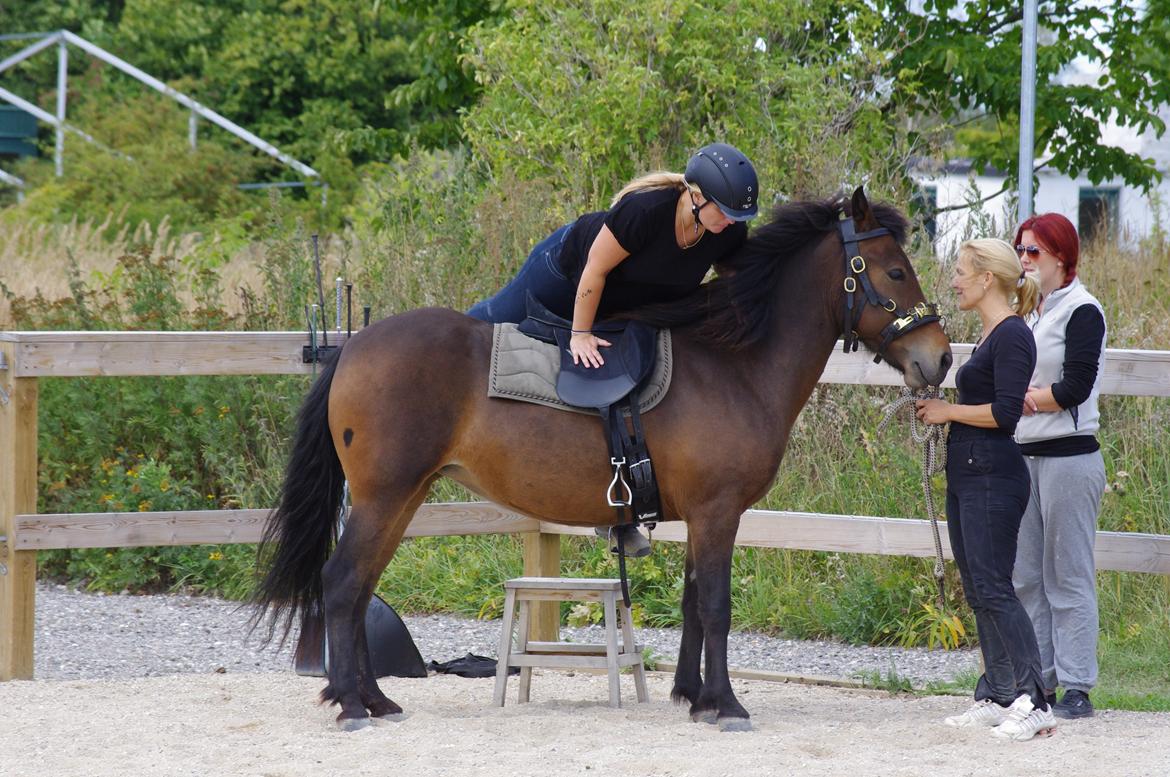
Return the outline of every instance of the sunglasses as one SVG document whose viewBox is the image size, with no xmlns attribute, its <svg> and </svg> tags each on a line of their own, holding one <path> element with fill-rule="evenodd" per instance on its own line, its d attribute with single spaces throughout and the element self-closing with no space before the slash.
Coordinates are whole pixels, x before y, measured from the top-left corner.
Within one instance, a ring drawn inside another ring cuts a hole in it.
<svg viewBox="0 0 1170 777">
<path fill-rule="evenodd" d="M 1022 245 L 1017 245 L 1015 248 L 1017 255 L 1022 256 L 1026 253 L 1029 257 L 1034 258 L 1040 255 L 1043 249 L 1036 245 L 1030 245 L 1026 246 Z"/>
</svg>

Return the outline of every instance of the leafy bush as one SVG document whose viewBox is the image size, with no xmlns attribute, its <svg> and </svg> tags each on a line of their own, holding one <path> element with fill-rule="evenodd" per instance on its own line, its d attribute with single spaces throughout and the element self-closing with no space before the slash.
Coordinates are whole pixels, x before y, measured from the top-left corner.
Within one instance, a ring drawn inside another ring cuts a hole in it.
<svg viewBox="0 0 1170 777">
<path fill-rule="evenodd" d="M 883 117 L 881 104 L 873 98 L 881 55 L 868 50 L 864 30 L 874 19 L 858 6 L 842 17 L 834 7 L 788 0 L 749 0 L 718 11 L 703 3 L 651 0 L 632 5 L 614 0 L 556 3 L 521 0 L 510 4 L 511 18 L 470 31 L 467 55 L 484 90 L 479 101 L 467 111 L 463 126 L 474 153 L 498 176 L 555 181 L 559 189 L 590 203 L 603 200 L 626 180 L 650 169 L 682 169 L 692 149 L 716 139 L 739 145 L 756 163 L 766 193 L 821 196 L 840 187 L 843 174 L 859 179 L 864 169 L 873 187 L 888 190 L 900 176 L 897 134 Z"/>
<path fill-rule="evenodd" d="M 44 160 L 26 160 L 20 171 L 30 184 L 25 203 L 10 214 L 19 218 L 51 222 L 106 218 L 111 212 L 132 223 L 143 221 L 156 225 L 166 219 L 182 231 L 197 229 L 217 219 L 249 219 L 260 201 L 235 185 L 254 180 L 270 163 L 227 139 L 202 138 L 194 151 L 186 144 L 188 112 L 164 96 L 151 93 L 118 101 L 84 100 L 71 105 L 72 118 L 103 144 L 100 148 L 70 135 L 63 160 L 68 176 L 53 178 L 52 164 Z"/>
</svg>

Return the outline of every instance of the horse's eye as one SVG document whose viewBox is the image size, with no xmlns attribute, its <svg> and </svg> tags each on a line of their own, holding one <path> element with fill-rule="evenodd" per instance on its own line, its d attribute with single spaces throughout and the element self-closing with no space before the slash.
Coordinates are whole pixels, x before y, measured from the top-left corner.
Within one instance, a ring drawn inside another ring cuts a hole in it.
<svg viewBox="0 0 1170 777">
<path fill-rule="evenodd" d="M 887 276 L 892 280 L 896 281 L 900 281 L 904 280 L 906 276 L 904 271 L 898 268 L 894 268 L 887 272 Z"/>
</svg>

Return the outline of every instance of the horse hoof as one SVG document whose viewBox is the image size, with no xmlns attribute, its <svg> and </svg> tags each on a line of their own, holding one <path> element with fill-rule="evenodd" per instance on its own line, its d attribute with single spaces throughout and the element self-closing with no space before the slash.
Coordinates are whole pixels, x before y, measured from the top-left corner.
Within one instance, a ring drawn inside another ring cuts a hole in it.
<svg viewBox="0 0 1170 777">
<path fill-rule="evenodd" d="M 339 718 L 337 722 L 339 729 L 344 732 L 354 732 L 374 725 L 369 717 L 363 718 Z"/>
<path fill-rule="evenodd" d="M 749 718 L 728 717 L 718 719 L 718 724 L 721 731 L 726 732 L 743 732 L 752 731 L 753 728 Z"/>
<path fill-rule="evenodd" d="M 403 711 L 401 707 L 392 701 L 386 700 L 376 703 L 367 705 L 370 716 L 374 718 L 383 718 L 401 714 Z"/>
<path fill-rule="evenodd" d="M 715 724 L 717 721 L 718 714 L 716 710 L 712 709 L 692 712 L 691 717 L 693 722 L 700 723 Z"/>
</svg>

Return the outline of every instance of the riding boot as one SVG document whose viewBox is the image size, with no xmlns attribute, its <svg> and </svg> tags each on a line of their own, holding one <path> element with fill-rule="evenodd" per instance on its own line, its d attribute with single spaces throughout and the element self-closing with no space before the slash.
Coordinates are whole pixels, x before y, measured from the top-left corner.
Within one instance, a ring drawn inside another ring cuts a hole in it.
<svg viewBox="0 0 1170 777">
<path fill-rule="evenodd" d="M 651 551 L 651 546 L 649 541 L 634 525 L 627 524 L 611 527 L 597 527 L 594 532 L 601 537 L 608 537 L 610 541 L 610 551 L 618 554 L 617 533 L 622 531 L 622 537 L 624 541 L 626 556 L 636 558 L 648 556 Z"/>
</svg>

